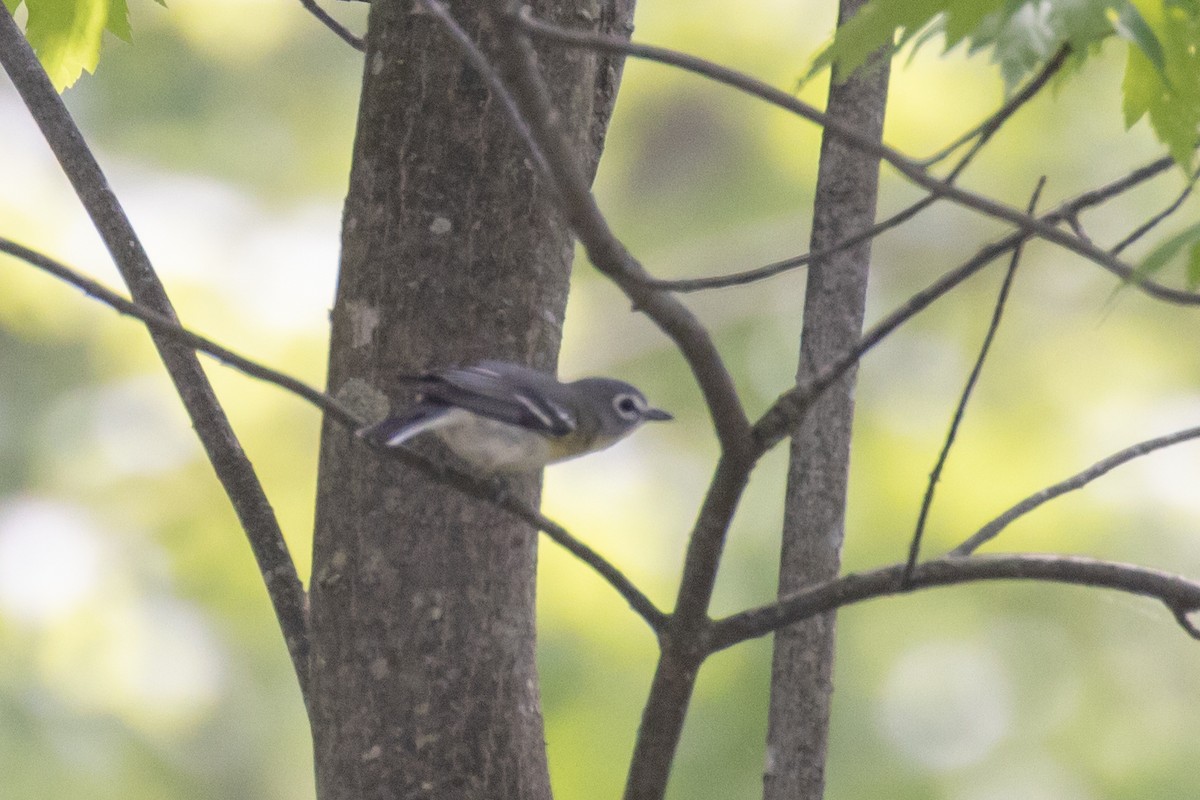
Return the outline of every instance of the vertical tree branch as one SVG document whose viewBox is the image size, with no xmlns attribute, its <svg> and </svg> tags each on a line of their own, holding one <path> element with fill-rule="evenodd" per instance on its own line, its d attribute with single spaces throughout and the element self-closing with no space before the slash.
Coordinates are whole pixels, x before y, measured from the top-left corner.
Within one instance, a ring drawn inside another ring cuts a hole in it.
<svg viewBox="0 0 1200 800">
<path fill-rule="evenodd" d="M 755 461 L 735 453 L 725 453 L 719 461 L 689 541 L 675 609 L 660 640 L 661 651 L 638 733 L 624 795 L 625 800 L 660 800 L 665 794 L 670 771 L 681 736 L 687 710 L 701 663 L 706 655 L 705 644 L 709 622 L 708 611 L 729 527 Z"/>
<path fill-rule="evenodd" d="M 152 330 L 151 337 L 188 414 L 217 477 L 230 500 L 252 548 L 286 642 L 303 696 L 308 704 L 308 635 L 305 594 L 273 510 L 251 465 L 233 431 L 194 352 L 188 346 Z M 135 232 L 94 157 L 11 15 L 0 9 L 0 60 L 80 199 L 137 304 L 176 321 L 174 310 Z"/>
<path fill-rule="evenodd" d="M 835 578 L 840 569 L 854 400 L 855 369 L 851 368 L 813 403 L 793 436 L 787 488 L 778 592 L 782 598 L 810 584 Z M 763 800 L 819 800 L 823 794 L 834 653 L 834 615 L 827 612 L 777 632 L 774 645 Z M 862 333 L 871 244 L 869 240 L 812 262 L 807 281 L 798 380 L 802 384 L 856 345 Z M 854 148 L 827 128 L 822 140 L 811 243 L 812 252 L 824 251 L 854 232 L 871 227 L 875 217 L 880 159 L 866 150 Z M 874 142 L 881 141 L 889 77 L 889 58 L 879 55 L 843 83 L 831 85 L 826 115 Z M 839 25 L 853 16 L 866 0 L 840 0 Z"/>
</svg>

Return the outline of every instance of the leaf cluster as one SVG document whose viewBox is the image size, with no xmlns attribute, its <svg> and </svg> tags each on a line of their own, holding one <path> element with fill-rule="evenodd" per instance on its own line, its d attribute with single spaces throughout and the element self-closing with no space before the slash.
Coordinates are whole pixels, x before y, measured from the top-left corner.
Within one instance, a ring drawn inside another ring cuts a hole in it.
<svg viewBox="0 0 1200 800">
<path fill-rule="evenodd" d="M 947 52 L 963 44 L 970 54 L 989 50 L 1010 91 L 1063 47 L 1069 47 L 1078 64 L 1103 41 L 1114 36 L 1128 43 L 1128 59 L 1122 88 L 1124 117 L 1127 128 L 1147 116 L 1156 134 L 1182 168 L 1191 172 L 1200 122 L 1200 2 L 1190 0 L 873 0 L 837 32 L 832 42 L 815 60 L 808 77 L 831 65 L 839 77 L 848 76 L 878 50 L 894 52 L 911 43 L 914 50 L 941 36 Z"/>
<path fill-rule="evenodd" d="M 26 35 L 55 86 L 60 91 L 72 85 L 85 70 L 92 74 L 98 64 L 103 34 L 106 30 L 127 43 L 132 39 L 126 0 L 2 0 L 12 14 L 23 4 L 27 10 Z M 165 0 L 154 0 L 161 5 L 165 5 Z"/>
</svg>

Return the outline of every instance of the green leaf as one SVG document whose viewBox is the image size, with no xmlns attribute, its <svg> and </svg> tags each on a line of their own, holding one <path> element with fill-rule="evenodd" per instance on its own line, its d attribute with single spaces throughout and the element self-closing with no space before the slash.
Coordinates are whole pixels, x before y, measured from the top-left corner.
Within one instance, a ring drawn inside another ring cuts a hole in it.
<svg viewBox="0 0 1200 800">
<path fill-rule="evenodd" d="M 1007 87 L 1010 91 L 1023 79 L 1038 69 L 1065 45 L 1069 45 L 1076 54 L 1084 54 L 1097 43 L 1112 35 L 1114 29 L 1108 15 L 1112 6 L 1121 4 L 1125 0 L 1054 0 L 1045 2 L 1027 2 L 1007 3 L 1003 11 L 988 18 L 972 38 L 975 51 L 987 45 L 994 49 L 993 59 L 999 64 Z"/>
<path fill-rule="evenodd" d="M 1126 3 L 1118 10 L 1110 10 L 1109 18 L 1118 36 L 1137 46 L 1165 80 L 1166 76 L 1166 59 L 1161 42 L 1133 3 Z"/>
<path fill-rule="evenodd" d="M 911 40 L 917 48 L 942 32 L 947 50 L 965 42 L 969 53 L 990 50 L 1010 90 L 1022 79 L 1040 67 L 1066 43 L 1082 54 L 1093 44 L 1113 34 L 1115 24 L 1123 20 L 1128 33 L 1153 53 L 1155 39 L 1134 9 L 1129 9 L 1129 0 L 873 0 L 836 32 L 833 42 L 815 60 L 809 77 L 824 67 L 832 64 L 839 79 L 861 65 L 872 52 L 881 47 L 897 49 L 897 32 L 901 43 Z"/>
<path fill-rule="evenodd" d="M 958 4 L 953 8 L 947 7 L 942 26 L 946 37 L 946 51 L 950 50 L 966 39 L 975 37 L 987 17 L 1005 13 L 1005 7 L 1012 5 L 1012 0 L 1003 0 L 999 2 L 982 2 Z"/>
<path fill-rule="evenodd" d="M 1196 264 L 1200 250 L 1200 223 L 1196 223 L 1161 243 L 1146 256 L 1130 278 L 1130 283 L 1140 283 L 1160 271 L 1186 247 L 1191 248 L 1188 269 L 1188 282 L 1192 282 L 1194 276 L 1200 279 Z"/>
<path fill-rule="evenodd" d="M 814 61 L 806 80 L 831 64 L 839 80 L 843 79 L 864 63 L 870 55 L 882 47 L 894 52 L 897 31 L 914 35 L 944 9 L 945 0 L 874 0 L 861 8 L 848 22 L 838 28 L 833 41 Z"/>
<path fill-rule="evenodd" d="M 1200 242 L 1191 245 L 1186 274 L 1186 285 L 1189 291 L 1194 291 L 1200 287 Z"/>
<path fill-rule="evenodd" d="M 1072 49 L 1074 63 L 1082 62 L 1105 39 L 1115 34 L 1129 42 L 1126 70 L 1122 86 L 1124 123 L 1129 127 L 1146 116 L 1157 137 L 1180 166 L 1190 173 L 1200 135 L 1200 0 L 872 0 L 835 33 L 834 41 L 816 58 L 806 80 L 826 66 L 833 65 L 836 80 L 842 80 L 881 47 L 893 53 L 902 45 L 910 42 L 914 51 L 942 33 L 947 49 L 964 43 L 970 55 L 987 49 L 999 67 L 1009 92 L 1066 45 Z"/>
<path fill-rule="evenodd" d="M 127 0 L 3 0 L 11 12 L 24 1 L 28 12 L 26 36 L 56 88 L 60 91 L 74 83 L 84 71 L 93 72 L 98 62 L 103 34 L 106 30 L 125 41 L 130 41 L 132 37 L 128 16 Z M 165 5 L 164 0 L 157 0 L 160 4 Z"/>
<path fill-rule="evenodd" d="M 26 35 L 56 88 L 61 91 L 78 79 L 83 70 L 94 71 L 99 57 L 101 35 L 106 25 L 109 7 L 107 0 L 25 0 L 28 11 Z"/>
<path fill-rule="evenodd" d="M 1020 80 L 1050 58 L 1065 39 L 1063 32 L 1054 28 L 1050 4 L 1025 3 L 1014 7 L 1011 4 L 984 19 L 972 39 L 971 52 L 990 46 L 994 49 L 993 59 L 998 63 L 1007 89 L 1011 91 Z"/>
<path fill-rule="evenodd" d="M 1191 0 L 1132 0 L 1139 13 L 1161 46 L 1162 68 L 1157 69 L 1151 57 L 1138 42 L 1130 45 L 1123 84 L 1123 109 L 1127 128 L 1147 116 L 1156 135 L 1180 166 L 1190 174 L 1195 160 L 1195 150 L 1200 130 L 1200 8 Z"/>
<path fill-rule="evenodd" d="M 125 42 L 132 42 L 132 32 L 129 22 L 126 0 L 109 0 L 109 10 L 106 25 L 107 30 Z"/>
<path fill-rule="evenodd" d="M 1126 69 L 1122 84 L 1124 122 L 1127 129 L 1131 127 L 1139 120 L 1148 113 L 1151 101 L 1162 89 L 1164 85 L 1161 76 L 1142 50 L 1130 43 L 1127 58 Z"/>
</svg>

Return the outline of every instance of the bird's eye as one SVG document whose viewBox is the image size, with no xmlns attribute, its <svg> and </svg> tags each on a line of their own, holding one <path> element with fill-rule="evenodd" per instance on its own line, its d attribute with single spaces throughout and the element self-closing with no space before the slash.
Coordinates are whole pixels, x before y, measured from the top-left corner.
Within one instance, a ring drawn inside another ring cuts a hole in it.
<svg viewBox="0 0 1200 800">
<path fill-rule="evenodd" d="M 640 398 L 634 395 L 622 394 L 614 398 L 613 403 L 614 408 L 621 417 L 628 420 L 638 420 L 645 409 L 645 402 Z"/>
</svg>

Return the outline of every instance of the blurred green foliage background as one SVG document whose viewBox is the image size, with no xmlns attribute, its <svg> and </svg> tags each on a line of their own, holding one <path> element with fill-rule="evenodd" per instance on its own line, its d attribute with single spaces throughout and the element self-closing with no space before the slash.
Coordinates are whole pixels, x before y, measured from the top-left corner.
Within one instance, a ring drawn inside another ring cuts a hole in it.
<svg viewBox="0 0 1200 800">
<path fill-rule="evenodd" d="M 140 327 L 17 262 L 0 255 L 0 797 L 132 799 L 311 798 L 311 757 L 300 699 L 249 551 Z M 98 69 L 65 94 L 190 327 L 320 386 L 361 60 L 290 0 L 173 0 L 170 7 L 133 3 L 134 44 L 112 43 Z M 1131 598 L 1078 589 L 991 584 L 928 592 L 847 609 L 841 615 L 828 795 L 831 799 L 1078 800 L 1200 796 L 1200 651 L 1158 606 Z M 1198 315 L 1149 300 L 1075 257 L 1037 242 L 1027 249 L 1007 317 L 937 496 L 926 552 L 943 552 L 1018 499 L 1128 444 L 1200 421 Z M 601 202 L 630 248 L 659 276 L 696 277 L 755 266 L 804 251 L 820 131 L 752 100 L 656 65 L 630 62 L 599 179 Z M 607 373 L 633 380 L 679 418 L 602 454 L 548 471 L 545 510 L 618 563 L 663 606 L 670 607 L 686 535 L 716 454 L 706 414 L 681 359 L 617 292 L 581 262 L 569 310 L 561 373 Z M 862 363 L 847 538 L 848 570 L 902 559 L 925 481 L 984 329 L 1003 268 L 998 263 L 902 330 Z M 602 582 L 551 544 L 544 545 L 539 589 L 543 696 L 554 787 L 560 798 L 618 797 L 655 656 L 653 637 Z M 1016 116 L 964 177 L 967 186 L 1022 207 L 1040 174 L 1049 176 L 1043 208 L 1161 154 L 1145 124 L 1123 131 L 1118 90 L 1125 49 L 1115 43 Z M 1013 525 L 991 549 L 1079 552 L 1200 576 L 1200 450 L 1191 444 L 1143 459 Z M 779 86 L 793 86 L 832 31 L 832 3 L 641 2 L 637 36 L 744 69 Z M 770 648 L 765 640 L 718 655 L 705 667 L 671 786 L 673 798 L 753 798 L 760 792 Z M 10 85 L 0 80 L 0 231 L 118 286 L 117 276 Z M 319 416 L 303 402 L 214 365 L 209 371 L 282 519 L 303 575 L 308 572 Z M 802 270 L 753 286 L 690 296 L 687 302 L 712 326 L 752 413 L 761 412 L 794 375 L 804 276 Z M 1001 78 L 985 60 L 926 50 L 895 69 L 886 140 L 916 155 L 934 152 L 1003 101 Z M 877 241 L 869 317 L 877 318 L 999 233 L 999 226 L 942 204 Z M 784 453 L 766 460 L 741 508 L 716 596 L 716 614 L 767 601 L 774 592 Z M 1172 198 L 1184 182 L 1177 171 L 1085 218 L 1096 241 L 1109 244 Z M 896 210 L 918 196 L 886 169 L 881 210 Z M 352 2 L 331 10 L 360 31 L 365 10 Z M 1157 239 L 1197 218 L 1192 201 Z M 803 90 L 819 103 L 821 79 Z"/>
</svg>

